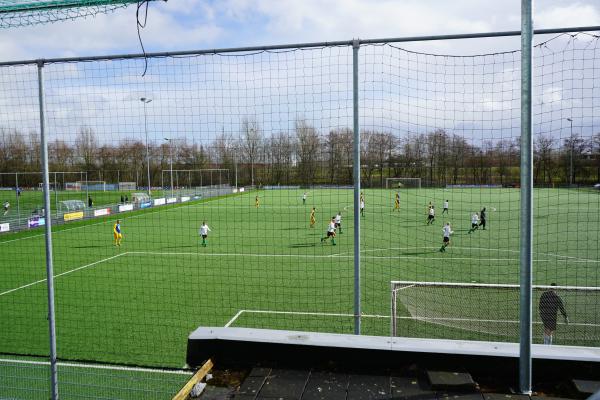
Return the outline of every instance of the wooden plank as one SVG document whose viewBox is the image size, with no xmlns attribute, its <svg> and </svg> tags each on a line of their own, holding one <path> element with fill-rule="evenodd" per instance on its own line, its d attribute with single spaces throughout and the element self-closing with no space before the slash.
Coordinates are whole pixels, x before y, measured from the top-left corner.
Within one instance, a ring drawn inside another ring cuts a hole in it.
<svg viewBox="0 0 600 400">
<path fill-rule="evenodd" d="M 211 358 L 204 363 L 204 364 L 194 375 L 184 386 L 173 398 L 172 400 L 184 400 L 188 397 L 194 386 L 204 378 L 209 371 L 213 368 L 213 364 Z"/>
</svg>

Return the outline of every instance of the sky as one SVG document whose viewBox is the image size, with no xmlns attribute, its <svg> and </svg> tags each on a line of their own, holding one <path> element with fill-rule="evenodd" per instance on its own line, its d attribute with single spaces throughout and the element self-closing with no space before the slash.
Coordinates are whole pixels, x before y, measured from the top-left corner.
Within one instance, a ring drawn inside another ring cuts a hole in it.
<svg viewBox="0 0 600 400">
<path fill-rule="evenodd" d="M 377 38 L 513 30 L 520 30 L 520 1 L 516 0 L 304 0 L 172 0 L 165 2 L 160 0 L 150 3 L 148 24 L 141 34 L 147 51 L 165 51 L 250 46 L 290 43 L 348 40 L 354 38 Z M 5 61 L 24 59 L 130 53 L 140 53 L 136 30 L 135 5 L 108 14 L 51 24 L 11 29 L 0 31 L 0 60 Z M 534 4 L 534 23 L 536 28 L 544 28 L 600 25 L 600 2 L 596 0 L 536 0 Z"/>
<path fill-rule="evenodd" d="M 142 60 L 86 63 L 52 64 L 45 66 L 47 122 L 52 137 L 72 141 L 81 126 L 91 127 L 103 142 L 127 139 L 144 140 L 146 120 L 151 141 L 159 143 L 166 137 L 206 142 L 223 132 L 239 136 L 243 118 L 256 120 L 267 136 L 282 131 L 292 132 L 297 119 L 305 119 L 320 132 L 352 126 L 351 51 L 348 47 L 246 55 L 151 59 L 146 77 L 141 76 L 145 66 Z M 520 30 L 520 2 L 515 0 L 495 1 L 469 0 L 442 1 L 384 0 L 173 0 L 150 2 L 147 26 L 141 33 L 146 52 L 255 46 L 296 43 L 513 30 Z M 519 49 L 519 37 L 489 39 L 402 43 L 399 48 L 370 46 L 360 48 L 361 94 L 361 127 L 403 134 L 420 133 L 441 128 L 479 142 L 489 139 L 513 138 L 519 135 L 519 60 L 511 54 L 457 58 L 414 54 L 406 50 L 445 55 L 478 55 Z M 572 44 L 567 36 L 552 43 L 551 49 L 537 52 L 538 64 L 544 64 L 537 87 L 535 117 L 539 123 L 533 128 L 562 138 L 570 127 L 565 118 L 573 116 L 576 131 L 600 132 L 600 42 L 581 36 Z M 0 61 L 61 57 L 141 53 L 136 30 L 135 5 L 104 15 L 43 25 L 0 30 Z M 30 132 L 38 129 L 35 67 L 15 67 L 2 70 L 0 77 L 0 127 Z M 596 0 L 569 1 L 535 0 L 534 27 L 551 28 L 600 25 L 600 3 Z M 139 97 L 153 98 L 147 106 L 147 121 Z"/>
</svg>

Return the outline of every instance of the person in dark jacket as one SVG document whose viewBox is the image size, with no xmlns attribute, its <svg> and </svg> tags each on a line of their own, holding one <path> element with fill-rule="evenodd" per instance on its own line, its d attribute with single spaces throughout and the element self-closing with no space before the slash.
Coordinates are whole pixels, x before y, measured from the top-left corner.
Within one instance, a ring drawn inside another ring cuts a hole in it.
<svg viewBox="0 0 600 400">
<path fill-rule="evenodd" d="M 553 335 L 557 327 L 557 317 L 559 310 L 564 318 L 566 325 L 569 321 L 562 298 L 557 294 L 553 287 L 542 293 L 539 302 L 539 312 L 544 328 L 544 344 L 551 345 L 553 340 Z M 556 283 L 551 283 L 552 287 L 556 286 Z"/>
</svg>

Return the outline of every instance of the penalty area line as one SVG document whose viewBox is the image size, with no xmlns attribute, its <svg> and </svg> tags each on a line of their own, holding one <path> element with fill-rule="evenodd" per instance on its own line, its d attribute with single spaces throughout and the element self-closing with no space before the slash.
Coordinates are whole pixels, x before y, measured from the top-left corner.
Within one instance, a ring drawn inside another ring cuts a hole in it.
<svg viewBox="0 0 600 400">
<path fill-rule="evenodd" d="M 63 367 L 67 367 L 89 369 L 94 369 L 115 371 L 138 372 L 152 373 L 163 374 L 184 375 L 190 376 L 194 373 L 191 371 L 160 369 L 137 367 L 130 367 L 114 365 L 106 365 L 96 364 L 80 363 L 62 362 L 58 361 L 56 365 Z M 49 361 L 19 360 L 17 359 L 0 359 L 0 363 L 12 364 L 35 365 L 46 366 L 51 365 Z"/>
<path fill-rule="evenodd" d="M 54 275 L 54 279 L 80 270 L 91 267 L 96 265 L 120 257 L 129 253 L 125 252 L 100 260 L 96 261 L 92 263 L 88 264 L 66 271 L 59 274 Z M 47 277 L 16 288 L 5 291 L 0 293 L 0 297 L 1 296 L 15 292 L 19 290 L 27 288 L 47 281 Z"/>
</svg>

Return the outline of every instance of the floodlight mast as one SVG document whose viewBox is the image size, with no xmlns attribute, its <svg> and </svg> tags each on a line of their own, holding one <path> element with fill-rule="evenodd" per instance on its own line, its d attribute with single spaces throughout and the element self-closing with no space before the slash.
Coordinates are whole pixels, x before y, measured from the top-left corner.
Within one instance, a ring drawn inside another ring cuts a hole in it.
<svg viewBox="0 0 600 400">
<path fill-rule="evenodd" d="M 173 186 L 173 160 L 172 145 L 172 141 L 173 139 L 164 137 L 166 138 L 163 139 L 168 142 L 169 146 L 170 154 L 170 183 L 171 193 L 171 197 L 174 197 Z"/>
<path fill-rule="evenodd" d="M 143 104 L 144 110 L 144 127 L 145 133 L 146 151 L 147 171 L 148 195 L 151 196 L 151 192 L 150 171 L 149 146 L 148 140 L 147 117 L 146 105 L 153 100 L 145 97 L 141 97 L 140 100 Z"/>
</svg>

